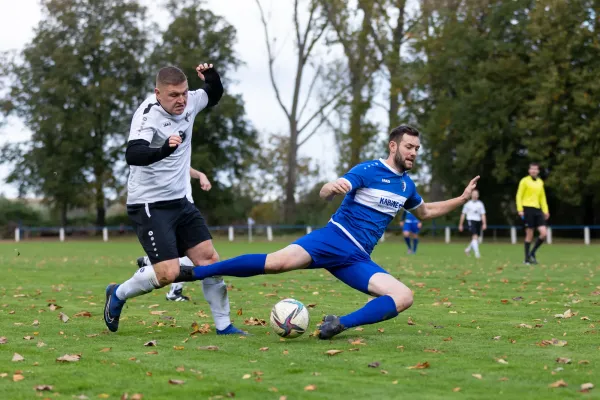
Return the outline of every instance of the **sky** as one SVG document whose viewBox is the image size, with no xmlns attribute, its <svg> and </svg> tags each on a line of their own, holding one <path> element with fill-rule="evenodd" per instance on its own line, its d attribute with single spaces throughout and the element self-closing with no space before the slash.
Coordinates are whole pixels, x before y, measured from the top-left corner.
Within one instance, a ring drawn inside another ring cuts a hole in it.
<svg viewBox="0 0 600 400">
<path fill-rule="evenodd" d="M 269 77 L 266 50 L 263 29 L 258 8 L 254 0 L 205 0 L 206 7 L 216 14 L 222 16 L 237 29 L 238 39 L 235 48 L 239 57 L 245 64 L 234 73 L 234 84 L 228 89 L 232 92 L 241 94 L 244 100 L 247 116 L 258 131 L 265 136 L 274 133 L 283 133 L 287 131 L 287 121 L 276 100 Z M 275 68 L 275 77 L 280 86 L 281 95 L 286 105 L 291 102 L 295 69 L 295 64 L 292 22 L 293 0 L 260 0 L 268 16 L 270 34 L 277 38 L 278 47 Z M 0 26 L 0 51 L 19 50 L 34 37 L 34 29 L 41 19 L 39 0 L 0 0 L 0 6 L 3 16 Z M 312 157 L 319 165 L 322 179 L 335 179 L 334 169 L 337 161 L 333 134 L 323 129 L 323 132 L 315 135 L 300 149 L 300 155 Z M 12 117 L 7 125 L 0 129 L 0 146 L 7 142 L 26 140 L 32 135 L 19 119 Z M 160 6 L 161 1 L 141 0 L 149 9 L 149 17 L 164 29 L 169 24 L 169 16 Z M 4 182 L 10 168 L 5 165 L 0 165 L 0 193 L 10 197 L 16 196 L 17 192 L 16 188 Z M 318 57 L 331 56 L 331 51 L 323 46 L 316 48 Z M 310 104 L 318 104 L 317 94 L 314 93 Z M 306 79 L 306 88 L 310 79 Z"/>
</svg>

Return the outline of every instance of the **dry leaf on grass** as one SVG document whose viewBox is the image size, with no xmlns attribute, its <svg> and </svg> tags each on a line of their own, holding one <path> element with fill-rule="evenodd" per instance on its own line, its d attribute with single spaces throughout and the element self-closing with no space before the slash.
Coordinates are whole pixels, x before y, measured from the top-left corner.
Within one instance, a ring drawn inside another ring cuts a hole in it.
<svg viewBox="0 0 600 400">
<path fill-rule="evenodd" d="M 452 341 L 453 340 L 452 337 L 446 337 L 448 338 L 444 338 L 443 341 Z"/>
<path fill-rule="evenodd" d="M 365 329 L 362 327 L 358 327 L 353 330 L 357 331 L 362 331 Z"/>
<path fill-rule="evenodd" d="M 39 322 L 38 320 L 34 320 L 32 324 L 32 326 L 39 326 Z"/>
<path fill-rule="evenodd" d="M 159 304 L 153 304 L 147 307 L 150 309 L 155 308 L 156 308 L 160 306 Z"/>
<path fill-rule="evenodd" d="M 92 337 L 96 337 L 100 335 L 96 333 L 97 334 L 89 334 L 85 336 L 90 338 Z"/>
<path fill-rule="evenodd" d="M 380 362 L 379 362 L 375 361 L 377 362 L 373 362 L 369 364 L 368 363 L 368 367 L 372 368 L 376 368 L 380 366 Z"/>
<path fill-rule="evenodd" d="M 176 371 L 179 372 L 183 372 L 185 371 L 185 367 L 184 366 L 180 366 L 176 368 Z"/>
<path fill-rule="evenodd" d="M 170 379 L 169 379 L 168 383 L 175 385 L 180 385 L 185 383 L 186 382 L 182 380 Z"/>
<path fill-rule="evenodd" d="M 413 366 L 407 367 L 409 369 L 425 369 L 430 367 L 430 365 L 427 361 L 423 363 L 417 363 L 417 364 Z"/>
<path fill-rule="evenodd" d="M 17 353 L 14 353 L 12 359 L 13 362 L 19 362 L 24 360 L 24 357 Z"/>
<path fill-rule="evenodd" d="M 51 391 L 53 390 L 53 386 L 51 385 L 37 385 L 33 388 L 37 391 Z"/>
<path fill-rule="evenodd" d="M 144 346 L 150 347 L 153 346 L 157 346 L 157 342 L 156 340 L 153 340 L 149 341 L 145 343 L 144 342 Z"/>
<path fill-rule="evenodd" d="M 307 308 L 311 309 L 316 307 L 318 305 L 315 303 L 311 303 L 313 304 L 309 304 L 308 303 Z"/>
<path fill-rule="evenodd" d="M 105 399 L 110 397 L 110 395 L 105 393 L 102 393 L 97 396 L 100 398 L 101 398 Z"/>
<path fill-rule="evenodd" d="M 516 327 L 522 328 L 533 329 L 533 327 L 532 326 L 527 324 L 522 323 L 520 324 Z"/>
<path fill-rule="evenodd" d="M 196 334 L 206 334 L 210 332 L 210 325 L 206 323 L 199 326 L 195 321 L 192 325 L 193 330 L 194 328 L 193 332 L 190 333 L 190 336 L 192 336 Z"/>
<path fill-rule="evenodd" d="M 239 316 L 243 315 L 243 309 L 241 308 L 237 310 L 237 315 Z"/>
<path fill-rule="evenodd" d="M 46 346 L 46 344 L 44 342 L 40 341 L 39 341 L 36 346 L 36 347 L 40 348 Z"/>
<path fill-rule="evenodd" d="M 163 311 L 150 311 L 150 314 L 153 315 L 161 315 L 167 312 L 166 310 L 161 310 Z"/>
<path fill-rule="evenodd" d="M 499 381 L 507 381 L 510 379 L 506 377 L 501 377 L 503 378 L 499 378 Z"/>
<path fill-rule="evenodd" d="M 109 347 L 105 348 L 104 348 L 99 351 L 101 352 L 107 352 L 111 351 L 111 348 Z"/>
<path fill-rule="evenodd" d="M 366 344 L 363 340 L 365 339 L 359 338 L 354 340 L 353 339 L 349 339 L 348 342 L 352 345 L 366 345 Z"/>
<path fill-rule="evenodd" d="M 0 337 L 0 344 L 6 344 L 7 342 L 7 338 L 5 337 Z"/>
<path fill-rule="evenodd" d="M 459 387 L 455 387 L 454 389 L 453 387 L 453 392 L 458 392 L 462 389 Z"/>
<path fill-rule="evenodd" d="M 269 349 L 269 347 L 262 347 L 258 350 L 263 351 L 268 351 Z"/>
<path fill-rule="evenodd" d="M 343 352 L 342 350 L 338 350 L 332 349 L 333 350 L 328 350 L 324 353 L 330 356 L 333 356 Z"/>
<path fill-rule="evenodd" d="M 379 331 L 377 332 L 384 333 L 384 328 L 378 328 L 377 330 Z"/>
<path fill-rule="evenodd" d="M 92 317 L 91 313 L 87 311 L 82 311 L 72 316 L 75 317 Z"/>
<path fill-rule="evenodd" d="M 69 318 L 67 315 L 61 312 L 59 314 L 59 319 L 64 323 L 68 322 Z"/>
<path fill-rule="evenodd" d="M 148 351 L 150 352 L 146 352 L 145 354 L 150 355 L 154 355 L 158 354 L 158 351 Z"/>
<path fill-rule="evenodd" d="M 215 351 L 216 351 L 220 350 L 218 346 L 210 345 L 208 346 L 201 346 L 196 349 L 200 350 Z"/>
<path fill-rule="evenodd" d="M 578 363 L 578 364 L 583 365 L 585 364 L 586 365 L 590 363 L 588 360 L 580 360 Z"/>
<path fill-rule="evenodd" d="M 26 340 L 32 340 L 35 338 L 32 336 L 24 336 L 23 339 Z"/>
<path fill-rule="evenodd" d="M 17 382 L 22 380 L 26 378 L 21 374 L 19 373 L 15 373 L 13 376 L 13 382 Z"/>
<path fill-rule="evenodd" d="M 580 392 L 590 392 L 588 391 L 594 388 L 594 385 L 591 383 L 583 383 L 585 384 L 581 384 L 580 388 Z"/>
<path fill-rule="evenodd" d="M 497 361 L 497 362 L 501 364 L 508 364 L 508 361 L 504 360 L 506 359 L 500 358 L 495 360 Z"/>
<path fill-rule="evenodd" d="M 174 350 L 183 350 L 186 348 L 183 346 L 173 346 Z"/>
<path fill-rule="evenodd" d="M 309 385 L 303 388 L 305 389 L 303 390 L 308 391 L 315 391 L 317 389 L 316 385 Z"/>
<path fill-rule="evenodd" d="M 496 336 L 491 339 L 498 341 L 496 340 L 500 340 L 501 336 Z"/>
<path fill-rule="evenodd" d="M 244 379 L 249 379 L 251 378 L 251 374 L 244 374 L 242 378 L 242 379 L 246 380 Z"/>
<path fill-rule="evenodd" d="M 68 355 L 70 354 L 66 354 L 56 359 L 57 362 L 76 362 L 80 360 L 81 356 L 80 354 Z"/>
<path fill-rule="evenodd" d="M 560 357 L 556 359 L 557 364 L 558 363 L 569 364 L 571 363 L 571 359 L 567 358 Z"/>
<path fill-rule="evenodd" d="M 61 307 L 63 306 L 59 306 L 54 303 L 49 303 L 48 306 L 51 311 L 55 311 L 55 310 L 63 308 Z"/>
<path fill-rule="evenodd" d="M 348 349 L 348 351 L 358 351 L 361 349 L 357 348 L 352 348 Z"/>
<path fill-rule="evenodd" d="M 408 317 L 407 322 L 408 325 L 416 325 L 414 321 L 413 321 L 411 317 Z"/>
<path fill-rule="evenodd" d="M 480 374 L 472 374 L 473 377 L 480 380 L 482 379 L 482 375 Z"/>
<path fill-rule="evenodd" d="M 550 384 L 549 385 L 550 388 L 566 387 L 569 385 L 562 379 Z"/>
<path fill-rule="evenodd" d="M 196 314 L 198 317 L 203 318 L 207 318 L 210 316 L 202 310 L 199 310 Z"/>
<path fill-rule="evenodd" d="M 266 321 L 263 319 L 256 318 L 254 317 L 250 317 L 250 318 L 245 320 L 244 323 L 244 325 L 256 326 L 264 326 L 266 325 Z"/>
</svg>

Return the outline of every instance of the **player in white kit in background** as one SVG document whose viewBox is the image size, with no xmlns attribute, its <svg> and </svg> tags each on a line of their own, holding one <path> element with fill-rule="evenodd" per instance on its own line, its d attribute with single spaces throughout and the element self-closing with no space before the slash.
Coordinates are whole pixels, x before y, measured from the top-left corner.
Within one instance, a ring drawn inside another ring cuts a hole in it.
<svg viewBox="0 0 600 400">
<path fill-rule="evenodd" d="M 469 256 L 472 249 L 476 258 L 480 258 L 479 245 L 479 237 L 482 231 L 487 229 L 486 213 L 484 205 L 479 199 L 479 192 L 476 188 L 471 195 L 471 199 L 463 207 L 463 208 L 459 223 L 459 231 L 463 233 L 463 224 L 466 216 L 468 230 L 471 234 L 471 241 L 465 250 L 466 255 Z"/>
</svg>

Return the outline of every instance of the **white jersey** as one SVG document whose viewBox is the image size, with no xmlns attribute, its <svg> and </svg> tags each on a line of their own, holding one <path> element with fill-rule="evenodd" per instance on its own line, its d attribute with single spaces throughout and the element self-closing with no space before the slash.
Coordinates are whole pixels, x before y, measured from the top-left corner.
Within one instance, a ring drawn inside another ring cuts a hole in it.
<svg viewBox="0 0 600 400">
<path fill-rule="evenodd" d="M 130 166 L 130 172 L 128 180 L 128 193 L 127 204 L 154 203 L 154 202 L 180 199 L 187 196 L 191 197 L 190 171 L 192 130 L 195 116 L 208 105 L 208 97 L 204 90 L 188 91 L 188 101 L 184 112 L 180 115 L 172 115 L 166 112 L 158 102 L 155 95 L 149 96 L 136 111 L 133 117 L 128 141 L 143 139 L 150 142 L 150 148 L 161 148 L 169 136 L 179 133 L 184 139 L 175 152 L 163 159 L 148 166 Z"/>
<path fill-rule="evenodd" d="M 486 214 L 485 208 L 483 203 L 479 200 L 474 201 L 470 200 L 463 206 L 462 213 L 466 215 L 466 219 L 473 221 L 482 221 L 482 215 Z"/>
</svg>

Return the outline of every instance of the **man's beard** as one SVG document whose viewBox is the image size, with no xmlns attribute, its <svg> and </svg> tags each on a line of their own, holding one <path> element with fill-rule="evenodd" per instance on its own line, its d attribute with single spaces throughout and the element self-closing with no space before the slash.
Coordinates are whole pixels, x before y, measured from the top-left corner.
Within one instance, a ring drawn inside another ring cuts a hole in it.
<svg viewBox="0 0 600 400">
<path fill-rule="evenodd" d="M 397 169 L 401 172 L 407 171 L 411 169 L 412 168 L 408 168 L 405 164 L 405 160 L 401 155 L 399 152 L 395 154 L 394 159 L 394 163 Z"/>
</svg>

